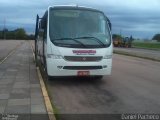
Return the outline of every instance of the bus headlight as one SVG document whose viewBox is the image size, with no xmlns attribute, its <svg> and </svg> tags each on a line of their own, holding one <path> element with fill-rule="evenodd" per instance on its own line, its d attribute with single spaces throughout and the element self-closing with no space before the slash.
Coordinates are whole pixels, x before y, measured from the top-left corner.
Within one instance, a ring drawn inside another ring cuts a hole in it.
<svg viewBox="0 0 160 120">
<path fill-rule="evenodd" d="M 63 59 L 62 55 L 51 54 L 47 54 L 47 58 L 59 59 Z"/>
<path fill-rule="evenodd" d="M 105 59 L 111 59 L 112 57 L 112 55 L 106 55 L 102 58 Z"/>
</svg>

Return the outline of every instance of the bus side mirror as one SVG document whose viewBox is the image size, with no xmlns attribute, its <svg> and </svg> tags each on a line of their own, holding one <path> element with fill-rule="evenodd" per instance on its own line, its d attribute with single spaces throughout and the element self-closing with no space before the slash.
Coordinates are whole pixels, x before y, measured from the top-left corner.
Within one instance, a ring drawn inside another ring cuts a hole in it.
<svg viewBox="0 0 160 120">
<path fill-rule="evenodd" d="M 36 39 L 38 34 L 38 30 L 39 26 L 38 28 L 39 24 L 39 18 L 38 14 L 36 18 L 36 22 L 35 35 L 35 41 Z"/>
<path fill-rule="evenodd" d="M 109 26 L 110 30 L 112 30 L 112 25 L 109 19 L 106 17 L 106 20 Z"/>
<path fill-rule="evenodd" d="M 109 23 L 110 30 L 112 30 L 112 25 L 109 21 L 108 25 Z"/>
</svg>

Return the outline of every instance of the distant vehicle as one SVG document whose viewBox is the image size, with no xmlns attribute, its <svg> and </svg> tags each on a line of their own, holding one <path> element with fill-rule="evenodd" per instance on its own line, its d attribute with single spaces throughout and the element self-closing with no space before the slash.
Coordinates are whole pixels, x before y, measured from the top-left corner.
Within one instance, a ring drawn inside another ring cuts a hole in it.
<svg viewBox="0 0 160 120">
<path fill-rule="evenodd" d="M 36 61 L 40 58 L 41 63 L 45 70 L 49 80 L 50 77 L 63 76 L 94 76 L 97 78 L 101 78 L 105 75 L 110 75 L 112 66 L 112 55 L 113 49 L 111 33 L 111 25 L 110 21 L 104 14 L 104 13 L 96 9 L 77 6 L 56 6 L 52 7 L 48 7 L 48 9 L 45 13 L 41 19 L 37 14 L 37 18 L 35 34 L 35 49 Z"/>
<path fill-rule="evenodd" d="M 126 38 L 123 38 L 123 44 L 122 42 L 123 46 L 124 47 L 130 48 L 132 45 L 132 39 L 128 37 L 124 37 Z"/>
<path fill-rule="evenodd" d="M 113 39 L 113 43 L 114 47 L 124 47 L 128 48 L 132 47 L 132 41 L 133 41 L 132 37 L 128 38 L 130 37 L 123 37 L 125 38 L 120 37 L 116 37 L 114 38 Z"/>
<path fill-rule="evenodd" d="M 123 42 L 121 37 L 117 37 L 113 39 L 113 43 L 114 47 L 122 47 L 122 42 Z"/>
</svg>

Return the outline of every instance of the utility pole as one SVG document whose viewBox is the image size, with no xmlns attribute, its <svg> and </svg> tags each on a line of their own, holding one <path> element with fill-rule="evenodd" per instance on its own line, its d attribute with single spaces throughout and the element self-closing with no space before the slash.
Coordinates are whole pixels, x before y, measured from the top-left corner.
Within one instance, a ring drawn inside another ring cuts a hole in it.
<svg viewBox="0 0 160 120">
<path fill-rule="evenodd" d="M 4 24 L 3 33 L 3 37 L 5 41 L 6 38 L 6 19 L 4 17 Z"/>
</svg>

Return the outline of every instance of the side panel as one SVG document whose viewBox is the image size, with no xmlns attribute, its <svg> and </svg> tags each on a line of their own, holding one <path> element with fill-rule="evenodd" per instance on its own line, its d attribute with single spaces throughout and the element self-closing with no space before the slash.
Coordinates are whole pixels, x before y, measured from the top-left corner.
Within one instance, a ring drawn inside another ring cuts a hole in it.
<svg viewBox="0 0 160 120">
<path fill-rule="evenodd" d="M 38 23 L 37 30 L 38 28 L 36 35 L 37 33 L 36 37 L 37 36 L 36 38 L 37 42 L 36 40 L 37 45 L 36 43 L 37 52 L 37 56 L 38 58 L 36 59 L 40 60 L 40 62 L 43 66 L 45 62 L 44 61 L 45 59 L 44 58 L 45 54 L 44 56 L 45 52 L 45 44 L 47 40 L 47 12 L 48 14 L 47 10 L 46 12 L 42 18 L 39 18 L 37 25 Z"/>
<path fill-rule="evenodd" d="M 42 63 L 43 51 L 43 36 L 44 32 L 43 29 L 40 28 L 39 31 L 37 42 L 37 44 L 38 54 L 37 54 L 41 61 Z"/>
</svg>

